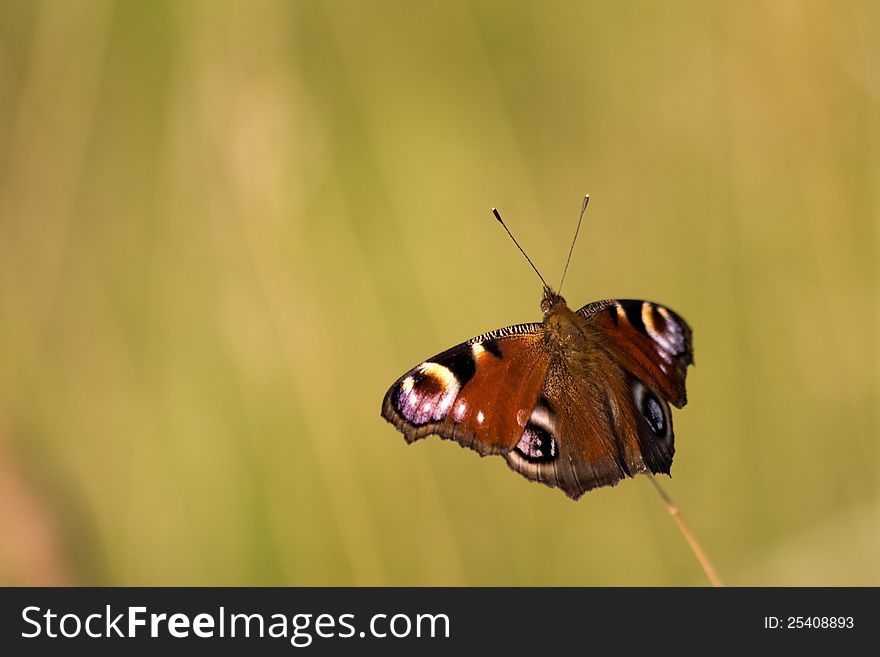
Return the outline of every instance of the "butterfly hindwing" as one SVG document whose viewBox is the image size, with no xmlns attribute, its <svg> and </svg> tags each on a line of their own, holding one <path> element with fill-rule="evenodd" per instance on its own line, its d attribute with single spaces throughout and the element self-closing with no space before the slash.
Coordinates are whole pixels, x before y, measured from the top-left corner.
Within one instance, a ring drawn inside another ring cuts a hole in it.
<svg viewBox="0 0 880 657">
<path fill-rule="evenodd" d="M 632 472 L 627 467 L 621 444 L 606 414 L 600 392 L 583 378 L 569 380 L 565 387 L 549 385 L 542 392 L 518 444 L 504 456 L 509 466 L 529 479 L 562 489 L 570 498 L 577 499 L 587 491 L 600 486 L 613 485 Z M 554 373 L 549 372 L 547 380 L 553 381 Z"/>
</svg>

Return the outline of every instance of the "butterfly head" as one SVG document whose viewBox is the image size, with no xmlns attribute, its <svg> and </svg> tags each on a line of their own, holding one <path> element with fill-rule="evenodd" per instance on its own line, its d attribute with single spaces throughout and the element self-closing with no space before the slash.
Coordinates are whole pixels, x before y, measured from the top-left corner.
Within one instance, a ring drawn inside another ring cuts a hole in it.
<svg viewBox="0 0 880 657">
<path fill-rule="evenodd" d="M 568 307 L 564 298 L 549 287 L 545 287 L 541 307 L 544 317 L 543 321 L 546 333 L 551 343 L 568 350 L 584 348 L 583 322 Z"/>
<path fill-rule="evenodd" d="M 552 290 L 549 286 L 545 285 L 544 287 L 543 296 L 541 303 L 541 309 L 544 315 L 545 319 L 552 314 L 553 314 L 554 310 L 560 307 L 567 307 L 565 299 L 559 294 Z"/>
</svg>

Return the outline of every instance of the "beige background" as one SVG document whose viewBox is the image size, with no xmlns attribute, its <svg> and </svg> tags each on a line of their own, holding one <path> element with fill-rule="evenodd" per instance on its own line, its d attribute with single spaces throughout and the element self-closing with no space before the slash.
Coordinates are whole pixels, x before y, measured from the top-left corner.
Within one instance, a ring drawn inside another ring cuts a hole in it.
<svg viewBox="0 0 880 657">
<path fill-rule="evenodd" d="M 705 580 L 647 480 L 589 493 L 578 503 L 512 474 L 500 459 L 484 459 L 433 438 L 410 448 L 378 415 L 384 390 L 406 369 L 461 340 L 503 325 L 539 319 L 540 285 L 488 212 L 495 205 L 549 280 L 558 280 L 583 192 L 593 196 L 565 289 L 572 306 L 607 297 L 647 298 L 670 305 L 694 326 L 696 365 L 689 377 L 689 406 L 675 415 L 678 450 L 669 487 L 728 584 L 880 584 L 880 488 L 878 484 L 878 234 L 880 162 L 880 12 L 873 2 L 377 2 L 59 2 L 0 4 L 0 584 L 693 585 Z"/>
</svg>

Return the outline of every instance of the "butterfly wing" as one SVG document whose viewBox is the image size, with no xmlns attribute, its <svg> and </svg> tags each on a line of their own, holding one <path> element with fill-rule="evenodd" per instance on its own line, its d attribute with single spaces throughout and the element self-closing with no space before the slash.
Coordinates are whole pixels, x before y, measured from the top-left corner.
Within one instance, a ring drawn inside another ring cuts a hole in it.
<svg viewBox="0 0 880 657">
<path fill-rule="evenodd" d="M 687 366 L 693 364 L 692 332 L 689 326 L 678 314 L 662 305 L 643 300 L 607 300 L 586 305 L 576 312 L 599 334 L 599 342 L 606 351 L 631 374 L 657 391 L 679 409 L 687 403 L 685 384 Z"/>
<path fill-rule="evenodd" d="M 624 440 L 615 422 L 613 393 L 596 385 L 587 377 L 577 376 L 571 377 L 571 367 L 557 364 L 548 372 L 547 384 L 542 391 L 517 444 L 504 455 L 511 468 L 531 480 L 562 489 L 571 499 L 576 499 L 593 488 L 615 484 L 625 477 L 645 469 L 638 455 L 638 449 L 625 449 Z M 566 379 L 563 385 L 557 385 L 562 378 Z"/>
<path fill-rule="evenodd" d="M 382 416 L 400 430 L 409 442 L 434 434 L 446 439 L 451 439 L 484 455 L 505 453 L 516 445 L 546 378 L 548 364 L 542 339 L 543 333 L 542 324 L 534 323 L 508 327 L 479 336 L 445 351 L 413 368 L 394 383 L 385 395 L 382 407 Z"/>
<path fill-rule="evenodd" d="M 551 359 L 546 380 L 527 425 L 517 445 L 504 455 L 509 466 L 529 479 L 560 488 L 573 500 L 595 487 L 614 485 L 622 479 L 642 472 L 669 473 L 674 453 L 674 438 L 669 401 L 680 408 L 686 403 L 685 384 L 686 368 L 693 360 L 690 329 L 684 320 L 668 308 L 648 302 L 629 300 L 606 300 L 587 305 L 576 313 L 588 347 L 580 353 L 561 352 Z"/>
</svg>

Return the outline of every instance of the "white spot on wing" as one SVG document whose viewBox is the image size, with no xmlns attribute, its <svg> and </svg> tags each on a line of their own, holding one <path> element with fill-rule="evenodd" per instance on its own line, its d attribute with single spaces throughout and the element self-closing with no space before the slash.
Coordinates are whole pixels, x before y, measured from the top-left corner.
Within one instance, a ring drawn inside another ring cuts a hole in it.
<svg viewBox="0 0 880 657">
<path fill-rule="evenodd" d="M 534 425 L 543 429 L 552 435 L 555 434 L 556 426 L 555 418 L 548 407 L 543 403 L 539 402 L 533 410 L 529 418 L 529 423 Z"/>
<path fill-rule="evenodd" d="M 676 345 L 681 343 L 681 337 L 679 333 L 678 340 L 675 339 L 676 335 L 675 330 L 679 328 L 676 323 L 672 321 L 664 307 L 657 307 L 666 320 L 666 326 L 672 330 L 671 335 L 657 329 L 654 322 L 653 305 L 649 302 L 643 302 L 641 314 L 642 320 L 650 337 L 660 348 L 660 355 L 668 362 L 672 362 L 670 355 L 679 352 Z"/>
<path fill-rule="evenodd" d="M 676 321 L 665 307 L 657 305 L 656 309 L 665 320 L 668 332 L 668 342 L 672 345 L 674 353 L 681 353 L 685 351 L 686 347 L 686 342 L 684 332 L 680 324 Z"/>
</svg>

